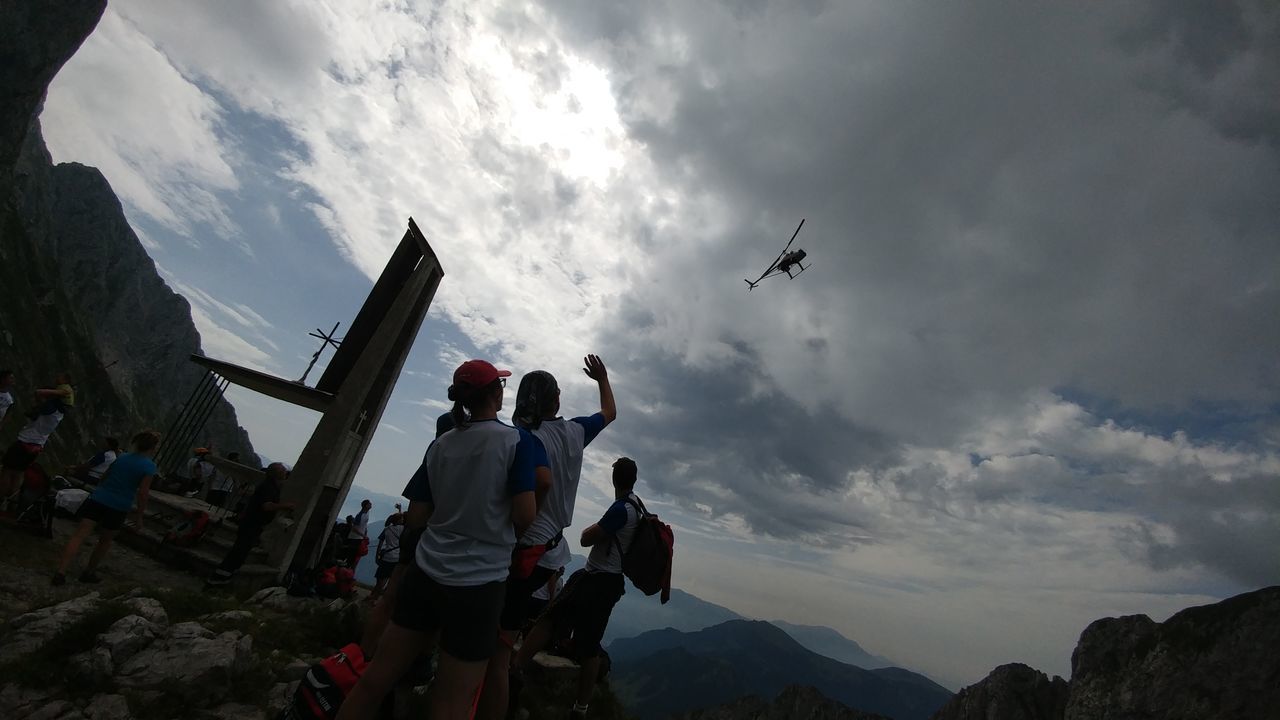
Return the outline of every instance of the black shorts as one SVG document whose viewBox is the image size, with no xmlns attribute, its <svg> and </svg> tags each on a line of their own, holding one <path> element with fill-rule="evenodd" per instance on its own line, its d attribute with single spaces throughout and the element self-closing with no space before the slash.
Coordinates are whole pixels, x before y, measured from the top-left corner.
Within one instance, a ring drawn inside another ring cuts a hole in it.
<svg viewBox="0 0 1280 720">
<path fill-rule="evenodd" d="M 529 615 L 529 602 L 534 592 L 541 588 L 556 571 L 546 567 L 536 566 L 528 578 L 516 579 L 509 578 L 506 583 L 505 599 L 500 622 L 501 629 L 508 631 L 517 631 L 521 629 Z"/>
<path fill-rule="evenodd" d="M 425 632 L 441 630 L 440 646 L 443 651 L 462 661 L 486 661 L 492 654 L 498 641 L 499 623 L 505 591 L 505 582 L 499 581 L 476 586 L 445 586 L 431 579 L 414 563 L 399 584 L 392 620 L 395 624 L 410 630 Z"/>
<path fill-rule="evenodd" d="M 108 530 L 118 530 L 122 527 L 129 511 L 113 509 L 95 501 L 90 498 L 83 501 L 77 513 L 77 519 L 95 521 L 99 527 Z"/>
<path fill-rule="evenodd" d="M 559 635 L 561 631 L 571 628 L 573 632 L 573 644 L 578 660 L 596 657 L 601 651 L 600 644 L 607 626 L 613 607 L 625 592 L 624 579 L 620 573 L 592 572 L 582 568 L 572 575 L 561 592 L 555 598 L 546 613 Z"/>
<path fill-rule="evenodd" d="M 375 579 L 380 580 L 389 579 L 398 565 L 398 561 L 377 561 L 376 566 Z"/>
<path fill-rule="evenodd" d="M 4 469 L 16 471 L 24 471 L 36 460 L 43 448 L 39 446 L 27 444 L 16 440 L 9 446 L 0 462 Z"/>
</svg>

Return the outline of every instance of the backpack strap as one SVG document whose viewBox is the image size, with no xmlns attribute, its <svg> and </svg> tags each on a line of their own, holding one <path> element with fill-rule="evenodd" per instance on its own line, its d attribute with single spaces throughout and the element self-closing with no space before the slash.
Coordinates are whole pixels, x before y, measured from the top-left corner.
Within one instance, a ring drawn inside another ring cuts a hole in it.
<svg viewBox="0 0 1280 720">
<path fill-rule="evenodd" d="M 637 522 L 650 514 L 638 497 L 633 498 L 630 493 L 624 500 L 629 505 L 635 509 L 637 513 Z M 620 557 L 626 556 L 621 547 L 619 535 L 615 533 L 614 538 L 614 543 L 618 550 Z"/>
</svg>

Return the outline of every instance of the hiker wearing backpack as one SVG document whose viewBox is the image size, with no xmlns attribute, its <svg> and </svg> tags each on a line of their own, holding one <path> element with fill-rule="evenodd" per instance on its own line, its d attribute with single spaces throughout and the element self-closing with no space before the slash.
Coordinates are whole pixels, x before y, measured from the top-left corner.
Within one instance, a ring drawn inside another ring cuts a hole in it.
<svg viewBox="0 0 1280 720">
<path fill-rule="evenodd" d="M 414 494 L 429 513 L 425 530 L 413 536 L 408 529 L 402 536 L 402 553 L 411 552 L 414 560 L 397 586 L 392 620 L 379 641 L 376 655 L 341 707 L 338 720 L 360 720 L 375 716 L 380 703 L 421 654 L 429 653 L 438 640 L 440 652 L 429 701 L 433 720 L 466 720 L 498 638 L 499 622 L 510 561 L 518 534 L 531 524 L 537 513 L 535 489 L 551 482 L 542 444 L 527 431 L 499 422 L 507 372 L 483 360 L 469 360 L 456 369 L 448 394 L 456 427 L 432 442 L 415 478 Z M 538 467 L 545 468 L 540 481 Z"/>
<path fill-rule="evenodd" d="M 623 558 L 630 546 L 642 516 L 641 505 L 633 491 L 637 478 L 637 465 L 631 458 L 621 457 L 613 465 L 612 481 L 616 499 L 598 522 L 585 529 L 580 537 L 582 546 L 591 548 L 585 568 L 575 572 L 529 633 L 519 651 L 513 671 L 511 692 L 514 699 L 523 683 L 521 674 L 530 664 L 535 654 L 543 649 L 553 635 L 560 635 L 568 626 L 572 626 L 574 655 L 580 666 L 576 700 L 569 717 L 580 720 L 585 717 L 600 667 L 601 642 L 614 606 L 624 593 Z"/>
<path fill-rule="evenodd" d="M 570 560 L 569 545 L 563 541 L 565 528 L 571 525 L 585 449 L 603 429 L 616 419 L 616 405 L 605 365 L 597 355 L 588 355 L 583 360 L 583 372 L 598 384 L 601 410 L 591 415 L 566 419 L 560 416 L 560 391 L 554 375 L 542 370 L 530 372 L 521 379 L 512 420 L 517 426 L 527 429 L 541 441 L 547 453 L 553 478 L 551 488 L 533 524 L 520 538 L 513 555 L 501 620 L 501 641 L 490 661 L 477 714 L 479 720 L 501 720 L 508 710 L 511 655 L 517 636 L 527 622 L 531 596 Z"/>
<path fill-rule="evenodd" d="M 133 451 L 116 459 L 94 491 L 80 506 L 77 516 L 80 522 L 65 548 L 57 571 L 52 578 L 52 585 L 62 585 L 66 582 L 65 573 L 74 560 L 83 541 L 97 528 L 99 540 L 79 580 L 85 583 L 101 582 L 95 571 L 110 549 L 114 535 L 123 525 L 136 500 L 137 504 L 135 531 L 141 532 L 151 483 L 157 470 L 153 459 L 160 442 L 159 432 L 149 430 L 138 433 L 132 440 Z"/>
</svg>

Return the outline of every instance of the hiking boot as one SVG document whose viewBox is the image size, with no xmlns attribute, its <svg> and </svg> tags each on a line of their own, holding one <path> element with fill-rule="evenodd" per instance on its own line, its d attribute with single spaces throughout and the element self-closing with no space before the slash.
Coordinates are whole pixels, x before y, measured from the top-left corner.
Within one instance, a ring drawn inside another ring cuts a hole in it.
<svg viewBox="0 0 1280 720">
<path fill-rule="evenodd" d="M 59 572 L 54 574 L 51 580 L 51 585 L 56 586 L 60 586 L 65 585 L 66 581 L 66 577 L 64 573 Z"/>
<path fill-rule="evenodd" d="M 93 584 L 100 583 L 101 579 L 97 574 L 91 571 L 84 571 L 79 577 L 79 582 Z"/>
</svg>

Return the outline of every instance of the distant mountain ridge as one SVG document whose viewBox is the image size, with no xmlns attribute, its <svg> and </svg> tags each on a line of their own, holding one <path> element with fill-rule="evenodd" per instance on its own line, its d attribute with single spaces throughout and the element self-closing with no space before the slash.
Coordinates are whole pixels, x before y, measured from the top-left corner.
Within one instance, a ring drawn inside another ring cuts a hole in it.
<svg viewBox="0 0 1280 720">
<path fill-rule="evenodd" d="M 669 630 L 650 631 L 634 638 L 617 640 L 608 647 L 613 663 L 612 684 L 621 702 L 643 720 L 649 720 L 722 704 L 752 693 L 770 699 L 792 684 L 812 686 L 825 696 L 857 710 L 885 715 L 900 720 L 925 720 L 951 698 L 952 692 L 920 675 L 897 668 L 866 670 L 818 654 L 804 647 L 779 627 L 763 621 L 733 620 L 692 633 Z"/>
<path fill-rule="evenodd" d="M 893 667 L 894 663 L 886 658 L 868 652 L 855 641 L 826 626 L 800 625 L 774 619 L 771 623 L 783 630 L 805 647 L 821 655 L 849 664 L 866 669 Z"/>
</svg>

